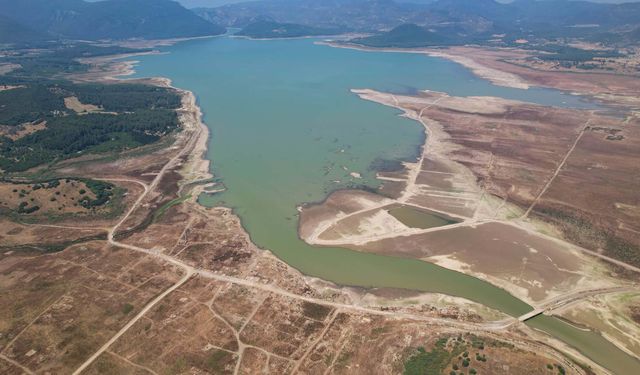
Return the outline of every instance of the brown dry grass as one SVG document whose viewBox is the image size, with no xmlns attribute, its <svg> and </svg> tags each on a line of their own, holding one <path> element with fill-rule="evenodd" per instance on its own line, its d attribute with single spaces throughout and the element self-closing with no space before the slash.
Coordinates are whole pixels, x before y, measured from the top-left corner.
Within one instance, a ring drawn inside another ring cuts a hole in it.
<svg viewBox="0 0 640 375">
<path fill-rule="evenodd" d="M 22 124 L 18 126 L 12 126 L 0 125 L 0 135 L 8 138 L 14 141 L 36 132 L 42 130 L 46 129 L 46 121 L 43 121 L 39 123 L 30 123 Z"/>
<path fill-rule="evenodd" d="M 95 199 L 95 194 L 88 188 L 84 182 L 75 180 L 66 180 L 62 179 L 58 187 L 47 188 L 45 183 L 43 188 L 34 190 L 35 184 L 0 183 L 0 206 L 6 209 L 16 212 L 20 204 L 24 202 L 28 204 L 27 207 L 39 206 L 41 209 L 32 214 L 32 216 L 47 214 L 54 214 L 58 215 L 67 214 L 85 214 L 93 211 L 82 206 L 79 202 L 85 195 L 91 199 Z M 95 211 L 100 211 L 104 208 L 99 208 Z"/>
<path fill-rule="evenodd" d="M 87 114 L 92 113 L 99 112 L 103 110 L 103 108 L 94 105 L 81 103 L 77 97 L 73 96 L 64 98 L 64 102 L 66 107 L 71 110 L 79 114 Z"/>
<path fill-rule="evenodd" d="M 110 247 L 101 242 L 93 242 L 70 248 L 59 256 L 48 257 L 22 258 L 17 254 L 2 257 L 0 264 L 0 303 L 1 313 L 0 326 L 3 334 L 0 338 L 0 349 L 4 355 L 15 360 L 30 369 L 55 373 L 70 373 L 108 338 L 112 335 L 158 292 L 177 280 L 179 273 L 171 267 L 144 256 Z"/>
</svg>

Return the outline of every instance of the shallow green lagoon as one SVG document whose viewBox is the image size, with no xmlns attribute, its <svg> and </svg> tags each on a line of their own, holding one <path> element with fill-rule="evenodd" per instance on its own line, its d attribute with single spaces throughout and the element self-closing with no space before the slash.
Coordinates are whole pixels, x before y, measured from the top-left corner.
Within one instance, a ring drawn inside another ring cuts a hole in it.
<svg viewBox="0 0 640 375">
<path fill-rule="evenodd" d="M 391 215 L 405 225 L 412 228 L 426 229 L 438 227 L 456 223 L 457 221 L 445 217 L 436 213 L 418 209 L 408 206 L 401 206 L 399 207 L 393 208 L 388 211 L 390 215 Z"/>
<path fill-rule="evenodd" d="M 424 89 L 448 92 L 453 95 L 492 95 L 552 105 L 589 106 L 573 96 L 543 89 L 521 90 L 497 87 L 475 77 L 463 67 L 445 60 L 413 54 L 366 52 L 315 45 L 313 40 L 255 41 L 223 37 L 214 39 L 185 42 L 165 49 L 169 54 L 142 56 L 137 76 L 162 76 L 171 78 L 176 86 L 194 91 L 197 96 L 212 134 L 209 151 L 214 173 L 228 189 L 225 193 L 201 198 L 203 204 L 223 204 L 235 209 L 255 243 L 274 252 L 277 256 L 304 273 L 346 285 L 401 288 L 444 293 L 467 298 L 516 316 L 530 310 L 529 306 L 501 289 L 480 280 L 424 262 L 355 252 L 344 249 L 311 247 L 297 237 L 297 206 L 306 202 L 321 201 L 332 190 L 363 184 L 376 187 L 375 172 L 369 168 L 377 160 L 414 159 L 424 136 L 420 124 L 397 116 L 399 111 L 360 99 L 348 90 L 355 88 L 370 88 L 401 93 Z M 363 179 L 352 179 L 349 172 L 359 172 Z"/>
</svg>

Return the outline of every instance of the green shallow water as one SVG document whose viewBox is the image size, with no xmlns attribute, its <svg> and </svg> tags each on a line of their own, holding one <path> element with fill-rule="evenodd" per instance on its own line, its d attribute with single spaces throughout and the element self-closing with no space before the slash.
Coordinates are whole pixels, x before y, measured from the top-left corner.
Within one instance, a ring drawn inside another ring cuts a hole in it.
<svg viewBox="0 0 640 375">
<path fill-rule="evenodd" d="M 409 227 L 414 228 L 426 229 L 443 226 L 458 222 L 438 214 L 421 210 L 408 206 L 400 206 L 402 207 L 393 208 L 387 212 L 391 215 L 404 224 Z"/>
<path fill-rule="evenodd" d="M 547 332 L 552 332 L 554 337 L 559 339 L 577 349 L 590 358 L 595 360 L 615 374 L 625 375 L 640 374 L 640 361 L 617 349 L 601 335 L 592 331 L 583 331 L 559 319 L 543 315 L 540 315 L 526 322 L 528 326 Z"/>
<path fill-rule="evenodd" d="M 589 106 L 573 96 L 543 89 L 521 90 L 497 87 L 477 78 L 460 66 L 445 60 L 412 54 L 366 52 L 315 45 L 311 39 L 267 41 L 255 41 L 224 37 L 214 39 L 185 42 L 165 49 L 169 54 L 141 56 L 136 76 L 161 76 L 171 78 L 176 86 L 194 91 L 212 133 L 208 153 L 215 174 L 229 190 L 221 194 L 201 197 L 201 203 L 208 205 L 222 204 L 233 208 L 256 244 L 270 250 L 280 258 L 303 273 L 346 285 L 369 287 L 392 287 L 449 294 L 470 299 L 514 316 L 530 311 L 530 306 L 501 289 L 478 279 L 421 261 L 354 252 L 346 249 L 311 247 L 297 237 L 297 205 L 322 200 L 333 190 L 364 185 L 376 188 L 375 172 L 369 167 L 378 160 L 414 160 L 424 139 L 422 127 L 418 123 L 397 116 L 399 111 L 360 99 L 348 90 L 355 88 L 367 88 L 404 93 L 425 89 L 448 92 L 453 95 L 492 95 L 552 105 Z M 349 172 L 359 172 L 363 179 L 352 179 Z"/>
</svg>

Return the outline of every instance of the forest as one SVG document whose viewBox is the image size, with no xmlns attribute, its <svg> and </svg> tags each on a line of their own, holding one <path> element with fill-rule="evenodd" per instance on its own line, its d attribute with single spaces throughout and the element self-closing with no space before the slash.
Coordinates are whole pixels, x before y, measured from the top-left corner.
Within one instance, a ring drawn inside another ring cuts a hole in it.
<svg viewBox="0 0 640 375">
<path fill-rule="evenodd" d="M 44 164 L 88 153 L 121 151 L 156 142 L 163 136 L 178 129 L 178 119 L 175 110 L 181 103 L 180 95 L 172 89 L 140 84 L 75 84 L 68 82 L 52 81 L 38 84 L 22 83 L 21 87 L 0 92 L 0 124 L 5 128 L 22 127 L 26 124 L 45 123 L 46 127 L 13 139 L 0 132 L 0 169 L 6 172 L 19 172 Z M 81 103 L 95 105 L 105 112 L 79 114 L 66 107 L 64 100 L 68 97 L 77 97 Z"/>
</svg>

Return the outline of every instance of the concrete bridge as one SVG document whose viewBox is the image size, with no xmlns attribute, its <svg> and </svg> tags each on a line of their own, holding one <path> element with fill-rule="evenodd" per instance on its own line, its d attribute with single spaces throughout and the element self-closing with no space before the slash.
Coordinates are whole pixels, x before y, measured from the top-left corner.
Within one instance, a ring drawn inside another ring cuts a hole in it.
<svg viewBox="0 0 640 375">
<path fill-rule="evenodd" d="M 543 309 L 535 309 L 530 312 L 519 317 L 518 316 L 518 321 L 523 322 L 524 322 L 537 316 L 542 314 L 547 310 Z"/>
<path fill-rule="evenodd" d="M 544 302 L 538 307 L 531 311 L 517 318 L 517 321 L 524 322 L 542 314 L 546 312 L 551 312 L 558 309 L 592 296 L 613 293 L 629 291 L 637 291 L 637 287 L 610 287 L 608 288 L 600 288 L 577 291 L 569 293 L 564 295 L 558 296 Z M 512 323 L 507 325 L 507 326 L 516 322 L 512 320 Z"/>
</svg>

